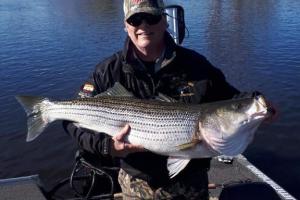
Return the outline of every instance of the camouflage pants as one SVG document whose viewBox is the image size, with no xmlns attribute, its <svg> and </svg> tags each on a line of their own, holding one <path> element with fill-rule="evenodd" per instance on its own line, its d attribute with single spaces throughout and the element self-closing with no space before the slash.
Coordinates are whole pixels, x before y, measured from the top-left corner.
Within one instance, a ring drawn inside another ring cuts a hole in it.
<svg viewBox="0 0 300 200">
<path fill-rule="evenodd" d="M 121 187 L 123 196 L 123 200 L 135 200 L 146 199 L 153 200 L 162 199 L 195 200 L 193 199 L 202 200 L 208 200 L 208 188 L 207 172 L 205 171 L 196 172 L 189 177 L 185 177 L 184 180 L 177 181 L 164 187 L 153 189 L 149 186 L 147 182 L 141 179 L 135 178 L 128 174 L 123 170 L 121 169 L 119 173 L 118 180 Z"/>
</svg>

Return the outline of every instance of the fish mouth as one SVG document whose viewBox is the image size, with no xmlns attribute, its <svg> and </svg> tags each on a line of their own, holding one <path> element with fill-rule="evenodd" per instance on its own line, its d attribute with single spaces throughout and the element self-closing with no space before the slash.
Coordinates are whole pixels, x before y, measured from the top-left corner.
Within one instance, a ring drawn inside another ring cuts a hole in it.
<svg viewBox="0 0 300 200">
<path fill-rule="evenodd" d="M 261 96 L 257 96 L 256 99 L 256 100 L 258 103 L 259 104 L 264 108 L 265 108 L 265 110 L 263 114 L 266 118 L 274 116 L 276 116 L 277 112 L 275 108 L 274 108 L 270 102 L 266 101 L 267 100 L 263 97 L 265 96 L 259 95 Z"/>
<path fill-rule="evenodd" d="M 273 108 L 269 106 L 264 96 L 263 95 L 259 95 L 255 97 L 255 99 L 259 107 L 263 108 L 263 110 L 259 112 L 253 114 L 250 116 L 254 119 L 258 119 L 274 115 L 275 111 L 276 112 Z"/>
<path fill-rule="evenodd" d="M 268 112 L 266 111 L 260 111 L 262 112 L 258 112 L 251 115 L 251 118 L 254 119 L 258 119 L 266 117 L 268 114 Z"/>
<path fill-rule="evenodd" d="M 263 107 L 267 108 L 267 104 L 264 96 L 262 95 L 258 95 L 254 97 L 257 102 L 263 106 L 261 107 Z"/>
</svg>

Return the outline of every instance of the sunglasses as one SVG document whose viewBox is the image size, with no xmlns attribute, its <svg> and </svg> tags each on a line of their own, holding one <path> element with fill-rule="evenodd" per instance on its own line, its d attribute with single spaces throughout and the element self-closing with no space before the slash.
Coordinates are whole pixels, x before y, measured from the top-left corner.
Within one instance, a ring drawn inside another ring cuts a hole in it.
<svg viewBox="0 0 300 200">
<path fill-rule="evenodd" d="M 161 21 L 162 15 L 154 15 L 146 13 L 140 13 L 132 16 L 128 19 L 127 18 L 127 23 L 131 25 L 132 26 L 136 27 L 140 26 L 143 22 L 144 21 L 149 25 L 155 25 L 159 23 Z"/>
</svg>

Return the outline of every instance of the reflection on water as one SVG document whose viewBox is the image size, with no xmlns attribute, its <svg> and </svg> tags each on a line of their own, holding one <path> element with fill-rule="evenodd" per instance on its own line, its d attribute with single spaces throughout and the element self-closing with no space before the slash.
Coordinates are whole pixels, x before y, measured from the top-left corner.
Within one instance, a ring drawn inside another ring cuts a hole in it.
<svg viewBox="0 0 300 200">
<path fill-rule="evenodd" d="M 30 143 L 25 143 L 25 134 L 26 130 L 25 115 L 15 100 L 13 95 L 20 94 L 28 94 L 48 96 L 58 98 L 70 98 L 75 94 L 80 85 L 87 77 L 96 63 L 105 57 L 122 48 L 126 33 L 124 32 L 122 4 L 120 0 L 13 0 L 1 0 L 0 7 L 0 90 L 2 94 L 0 98 L 0 108 L 1 112 L 0 125 L 0 150 L 5 153 L 0 154 L 0 177 L 3 178 L 40 173 L 46 182 L 50 184 L 66 173 L 72 164 L 75 146 L 68 136 L 62 131 L 59 123 L 50 127 L 47 132 L 35 141 Z M 300 198 L 300 192 L 296 189 L 300 182 L 300 173 L 298 169 L 300 162 L 298 148 L 300 137 L 298 133 L 300 129 L 299 121 L 300 99 L 299 83 L 300 77 L 300 41 L 300 1 L 280 0 L 234 0 L 230 1 L 220 0 L 207 1 L 203 0 L 180 1 L 176 0 L 166 0 L 170 4 L 180 4 L 185 8 L 186 20 L 189 32 L 188 36 L 184 42 L 184 46 L 192 48 L 206 56 L 213 64 L 222 69 L 229 81 L 241 90 L 259 90 L 267 96 L 279 110 L 279 118 L 275 123 L 261 127 L 254 142 L 246 152 L 247 157 L 260 168 L 294 195 Z"/>
</svg>

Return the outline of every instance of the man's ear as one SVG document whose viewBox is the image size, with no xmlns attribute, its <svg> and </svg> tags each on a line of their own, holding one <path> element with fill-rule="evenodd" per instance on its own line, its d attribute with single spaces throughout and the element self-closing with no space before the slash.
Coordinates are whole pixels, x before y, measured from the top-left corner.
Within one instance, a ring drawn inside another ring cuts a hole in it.
<svg viewBox="0 0 300 200">
<path fill-rule="evenodd" d="M 127 32 L 128 32 L 128 30 L 127 26 L 128 26 L 125 20 L 124 23 L 124 31 Z"/>
</svg>

